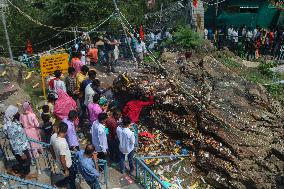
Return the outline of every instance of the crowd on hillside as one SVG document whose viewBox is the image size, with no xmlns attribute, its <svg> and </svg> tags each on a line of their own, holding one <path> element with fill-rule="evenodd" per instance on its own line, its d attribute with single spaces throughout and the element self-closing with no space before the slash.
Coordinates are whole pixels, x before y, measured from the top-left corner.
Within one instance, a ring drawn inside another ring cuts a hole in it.
<svg viewBox="0 0 284 189">
<path fill-rule="evenodd" d="M 143 66 L 143 62 L 144 56 L 148 54 L 148 50 L 157 49 L 162 41 L 167 38 L 172 38 L 171 32 L 167 29 L 162 30 L 149 32 L 146 36 L 143 32 L 133 32 L 133 34 L 129 34 L 113 35 L 108 32 L 103 35 L 97 36 L 92 42 L 90 36 L 86 33 L 80 33 L 81 38 L 77 39 L 76 44 L 68 51 L 65 49 L 59 48 L 55 50 L 58 52 L 67 52 L 73 55 L 71 57 L 76 57 L 76 61 L 80 60 L 82 65 L 94 65 L 99 63 L 106 66 L 108 72 L 114 72 L 114 66 L 118 63 L 120 59 L 128 59 L 133 60 L 137 63 L 136 66 L 139 67 Z M 20 62 L 27 64 L 27 66 L 33 68 L 40 65 L 38 64 L 40 54 L 32 56 L 31 52 L 34 51 L 27 52 L 27 51 L 18 58 Z M 50 53 L 54 53 L 53 51 Z"/>
<path fill-rule="evenodd" d="M 249 60 L 257 59 L 261 56 L 267 56 L 267 55 L 271 57 L 278 58 L 280 54 L 281 47 L 284 43 L 284 31 L 279 29 L 271 28 L 273 29 L 266 29 L 258 27 L 254 28 L 250 28 L 245 26 L 237 27 L 229 26 L 228 28 L 224 27 L 216 30 L 212 30 L 211 28 L 204 28 L 204 38 L 210 40 L 215 43 L 219 50 L 220 49 L 226 46 L 231 50 L 240 56 L 245 56 Z"/>
<path fill-rule="evenodd" d="M 138 140 L 137 138 L 139 117 L 142 108 L 146 106 L 150 106 L 154 104 L 154 98 L 150 90 L 145 95 L 138 91 L 129 98 L 127 103 L 122 104 L 117 100 L 113 87 L 103 88 L 99 79 L 97 79 L 97 72 L 93 66 L 100 61 L 104 61 L 108 66 L 108 71 L 113 71 L 113 63 L 117 60 L 114 54 L 117 46 L 122 44 L 110 36 L 103 38 L 99 38 L 94 44 L 90 43 L 90 47 L 84 55 L 85 45 L 81 44 L 73 48 L 72 57 L 68 71 L 68 75 L 64 77 L 60 70 L 55 71 L 53 76 L 48 81 L 49 91 L 45 105 L 41 107 L 40 120 L 33 111 L 32 105 L 28 102 L 24 102 L 22 106 L 22 111 L 16 106 L 9 106 L 5 112 L 4 131 L 11 144 L 12 151 L 16 158 L 19 164 L 11 169 L 8 173 L 29 179 L 37 176 L 30 173 L 30 168 L 32 161 L 40 155 L 43 149 L 41 145 L 33 142 L 30 143 L 29 138 L 45 142 L 50 144 L 53 157 L 64 174 L 65 178 L 56 183 L 56 187 L 62 187 L 69 184 L 70 188 L 75 188 L 76 167 L 92 189 L 96 189 L 100 188 L 98 180 L 99 174 L 98 159 L 102 159 L 107 160 L 111 163 L 117 164 L 121 173 L 125 173 L 125 156 L 127 156 L 130 168 L 129 173 L 132 174 L 134 170 L 134 165 L 133 158 Z M 89 144 L 82 150 L 83 145 L 80 141 L 86 139 L 86 133 L 83 134 L 83 130 L 88 130 L 90 135 Z M 139 58 L 139 51 L 142 41 L 137 39 L 136 48 L 136 54 Z M 148 101 L 141 101 L 142 97 L 148 98 Z M 74 157 L 78 163 L 74 164 Z"/>
</svg>

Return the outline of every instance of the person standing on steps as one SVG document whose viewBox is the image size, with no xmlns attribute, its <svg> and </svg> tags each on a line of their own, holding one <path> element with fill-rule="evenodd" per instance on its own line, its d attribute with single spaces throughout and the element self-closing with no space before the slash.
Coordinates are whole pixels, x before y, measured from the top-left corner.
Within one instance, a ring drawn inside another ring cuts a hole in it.
<svg viewBox="0 0 284 189">
<path fill-rule="evenodd" d="M 36 178 L 38 176 L 35 174 L 31 174 L 30 171 L 31 161 L 31 157 L 29 151 L 30 146 L 26 135 L 19 120 L 20 119 L 20 115 L 17 107 L 10 105 L 5 112 L 4 119 L 4 129 L 7 135 L 7 137 L 11 146 L 12 152 L 18 162 L 18 165 L 13 167 L 12 170 L 8 170 L 8 172 L 12 174 L 12 175 L 19 176 L 26 179 Z"/>
<path fill-rule="evenodd" d="M 75 70 L 75 75 L 79 73 L 81 70 L 81 69 L 84 65 L 81 60 L 81 54 L 77 52 L 76 52 L 74 56 L 75 56 L 72 62 L 71 63 L 71 68 L 72 66 Z"/>
<path fill-rule="evenodd" d="M 98 115 L 103 112 L 103 111 L 99 104 L 100 96 L 99 94 L 94 94 L 93 98 L 93 102 L 88 104 L 88 110 L 90 125 L 91 127 L 93 123 L 98 120 Z"/>
<path fill-rule="evenodd" d="M 90 65 L 93 66 L 97 64 L 98 62 L 98 48 L 93 44 L 91 44 L 91 47 L 88 52 L 88 56 L 90 59 Z"/>
<path fill-rule="evenodd" d="M 98 153 L 98 158 L 101 159 L 106 159 L 106 158 L 108 147 L 106 132 L 105 123 L 108 117 L 106 113 L 102 113 L 98 115 L 98 120 L 94 122 L 91 129 L 92 139 L 92 143 Z"/>
<path fill-rule="evenodd" d="M 134 165 L 133 161 L 134 151 L 135 140 L 134 131 L 133 133 L 130 129 L 131 125 L 131 121 L 129 117 L 124 117 L 122 123 L 122 130 L 120 134 L 118 135 L 119 143 L 120 159 L 119 164 L 121 173 L 124 174 L 125 172 L 125 156 L 127 156 L 129 163 L 130 170 L 130 174 L 132 174 L 134 170 Z"/>
<path fill-rule="evenodd" d="M 75 181 L 76 177 L 76 173 L 74 165 L 72 164 L 71 153 L 69 149 L 69 147 L 65 137 L 66 137 L 68 128 L 67 124 L 63 122 L 61 122 L 58 129 L 58 133 L 53 134 L 51 138 L 51 151 L 54 158 L 55 158 L 60 169 L 63 171 L 65 178 L 55 183 L 56 187 L 64 187 L 68 184 L 70 189 L 76 189 Z"/>
<path fill-rule="evenodd" d="M 113 66 L 115 58 L 114 54 L 115 46 L 116 45 L 120 44 L 119 43 L 115 41 L 113 37 L 109 34 L 108 34 L 105 39 L 105 49 L 107 56 L 107 71 L 108 73 L 113 72 L 115 71 Z"/>
<path fill-rule="evenodd" d="M 70 150 L 74 151 L 78 151 L 80 150 L 79 145 L 78 138 L 76 133 L 75 122 L 78 117 L 78 114 L 76 110 L 71 110 L 68 115 L 68 118 L 64 118 L 63 121 L 65 123 L 68 125 L 68 128 L 66 137 L 69 147 Z"/>
<path fill-rule="evenodd" d="M 69 67 L 68 70 L 68 75 L 65 79 L 66 88 L 67 90 L 67 94 L 75 100 L 76 100 L 77 97 L 74 96 L 77 95 L 76 92 L 76 83 L 75 72 L 75 68 L 71 67 Z"/>
<path fill-rule="evenodd" d="M 112 115 L 108 117 L 108 118 L 106 121 L 106 127 L 108 128 L 109 132 L 108 140 L 109 148 L 110 155 L 109 156 L 111 162 L 114 163 L 118 163 L 119 161 L 119 149 L 118 151 L 119 145 L 119 141 L 116 133 L 118 125 L 118 122 L 121 117 L 121 111 L 120 111 L 116 109 L 112 111 Z"/>
<path fill-rule="evenodd" d="M 23 114 L 21 114 L 20 119 L 20 121 L 23 126 L 25 132 L 27 136 L 28 137 L 38 141 L 41 141 L 40 130 L 40 125 L 36 116 L 33 112 L 32 108 L 29 102 L 24 102 L 23 105 Z M 42 148 L 39 144 L 31 142 L 31 156 L 32 154 L 33 158 L 37 158 L 42 150 Z"/>
<path fill-rule="evenodd" d="M 99 173 L 97 153 L 94 148 L 92 144 L 88 144 L 85 149 L 86 150 L 83 150 L 76 152 L 76 156 L 78 160 L 78 169 L 82 176 L 90 187 L 92 189 L 101 189 L 100 185 L 98 180 L 100 175 Z"/>
<path fill-rule="evenodd" d="M 138 67 L 142 67 L 143 62 L 144 58 L 144 54 L 148 53 L 147 52 L 145 43 L 139 38 L 137 43 L 136 44 L 135 50 L 136 52 L 136 58 L 138 63 Z"/>
</svg>

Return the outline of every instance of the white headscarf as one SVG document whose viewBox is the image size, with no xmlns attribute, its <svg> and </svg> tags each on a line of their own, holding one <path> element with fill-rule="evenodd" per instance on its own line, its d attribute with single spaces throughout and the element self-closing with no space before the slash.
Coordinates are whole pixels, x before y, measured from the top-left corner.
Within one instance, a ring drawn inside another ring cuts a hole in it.
<svg viewBox="0 0 284 189">
<path fill-rule="evenodd" d="M 12 105 L 10 105 L 6 110 L 5 112 L 3 126 L 4 131 L 7 130 L 8 125 L 10 125 L 13 120 L 14 115 L 18 113 L 18 108 Z"/>
</svg>

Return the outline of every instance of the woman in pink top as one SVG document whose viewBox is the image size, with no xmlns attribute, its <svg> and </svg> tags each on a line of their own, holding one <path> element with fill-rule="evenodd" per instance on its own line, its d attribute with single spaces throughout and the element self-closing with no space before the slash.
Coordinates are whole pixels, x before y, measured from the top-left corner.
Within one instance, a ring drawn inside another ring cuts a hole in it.
<svg viewBox="0 0 284 189">
<path fill-rule="evenodd" d="M 73 98 L 68 95 L 65 91 L 61 90 L 59 90 L 58 93 L 58 98 L 55 102 L 53 114 L 54 114 L 56 118 L 60 119 L 61 121 L 65 118 L 68 118 L 68 115 L 71 110 L 77 110 L 77 105 Z"/>
<path fill-rule="evenodd" d="M 75 57 L 76 58 L 72 59 L 71 64 L 71 68 L 72 66 L 75 70 L 75 75 L 80 72 L 83 65 L 84 65 L 81 60 L 81 54 L 77 53 L 76 52 Z"/>
<path fill-rule="evenodd" d="M 21 114 L 20 118 L 20 122 L 21 122 L 24 128 L 25 134 L 26 132 L 27 137 L 40 141 L 41 141 L 41 139 L 39 129 L 39 123 L 37 119 L 35 114 L 34 114 L 30 104 L 28 103 L 30 102 L 24 102 L 23 105 L 23 114 Z M 31 145 L 31 149 L 33 157 L 38 157 L 39 153 L 42 149 L 41 145 L 32 142 Z"/>
<path fill-rule="evenodd" d="M 98 115 L 103 112 L 103 111 L 98 102 L 99 102 L 100 98 L 100 95 L 99 94 L 95 94 L 93 97 L 93 103 L 89 103 L 88 106 L 89 117 L 90 125 L 91 125 L 98 119 Z"/>
</svg>

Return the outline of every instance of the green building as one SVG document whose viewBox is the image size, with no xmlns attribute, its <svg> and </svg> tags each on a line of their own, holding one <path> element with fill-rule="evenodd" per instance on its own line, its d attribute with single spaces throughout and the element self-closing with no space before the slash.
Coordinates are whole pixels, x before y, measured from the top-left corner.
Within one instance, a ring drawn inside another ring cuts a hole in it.
<svg viewBox="0 0 284 189">
<path fill-rule="evenodd" d="M 269 28 L 275 26 L 280 23 L 279 21 L 279 16 L 281 12 L 280 9 L 276 8 L 270 4 L 267 0 L 219 0 L 218 7 L 212 3 L 218 1 L 211 1 L 211 4 L 209 4 L 205 13 L 205 27 L 210 28 L 214 28 L 215 26 L 219 27 L 232 25 L 238 27 L 245 25 L 248 27 L 254 28 L 258 25 L 264 28 Z"/>
</svg>

